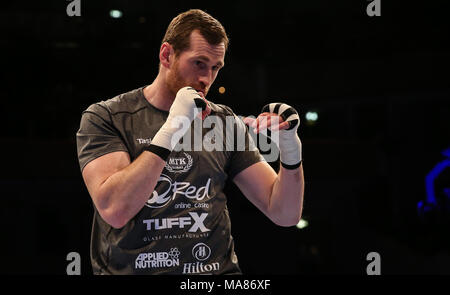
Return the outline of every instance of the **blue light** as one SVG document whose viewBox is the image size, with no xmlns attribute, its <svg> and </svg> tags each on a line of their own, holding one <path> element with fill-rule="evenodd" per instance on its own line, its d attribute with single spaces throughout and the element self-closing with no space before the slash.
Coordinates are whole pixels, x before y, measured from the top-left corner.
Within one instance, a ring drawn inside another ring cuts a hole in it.
<svg viewBox="0 0 450 295">
<path fill-rule="evenodd" d="M 443 155 L 448 158 L 437 164 L 427 175 L 425 180 L 426 190 L 426 202 L 419 201 L 417 205 L 417 209 L 421 212 L 428 212 L 434 207 L 438 206 L 437 200 L 435 192 L 434 182 L 439 175 L 447 168 L 450 167 L 450 147 L 442 152 Z M 450 198 L 450 188 L 445 188 L 444 191 L 445 195 Z"/>
<path fill-rule="evenodd" d="M 448 199 L 449 197 L 450 199 L 450 188 L 446 188 L 444 189 L 444 193 Z"/>
<path fill-rule="evenodd" d="M 450 148 L 447 149 L 443 151 L 442 150 L 442 155 L 444 155 L 446 157 L 450 158 Z"/>
<path fill-rule="evenodd" d="M 435 193 L 434 184 L 435 179 L 448 167 L 450 167 L 450 159 L 446 159 L 435 166 L 426 177 L 426 189 L 427 197 L 426 201 L 427 203 L 437 205 L 436 197 Z"/>
</svg>

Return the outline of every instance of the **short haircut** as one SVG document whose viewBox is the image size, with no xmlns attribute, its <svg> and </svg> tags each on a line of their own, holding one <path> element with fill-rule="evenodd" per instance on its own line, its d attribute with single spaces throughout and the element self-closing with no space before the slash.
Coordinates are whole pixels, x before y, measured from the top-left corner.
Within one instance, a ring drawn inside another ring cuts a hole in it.
<svg viewBox="0 0 450 295">
<path fill-rule="evenodd" d="M 175 55 L 179 55 L 183 50 L 190 48 L 190 36 L 193 30 L 198 30 L 203 37 L 212 45 L 217 45 L 223 42 L 227 51 L 229 39 L 224 28 L 220 22 L 204 11 L 197 9 L 191 9 L 176 16 L 170 23 L 163 38 L 162 43 L 167 42 L 174 48 Z"/>
</svg>

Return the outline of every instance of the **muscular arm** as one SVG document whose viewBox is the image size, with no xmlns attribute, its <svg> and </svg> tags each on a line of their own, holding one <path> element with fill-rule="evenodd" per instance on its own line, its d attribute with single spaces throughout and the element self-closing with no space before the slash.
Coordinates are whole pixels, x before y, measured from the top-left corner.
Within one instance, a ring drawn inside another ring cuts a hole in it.
<svg viewBox="0 0 450 295">
<path fill-rule="evenodd" d="M 82 175 L 95 206 L 103 219 L 114 228 L 121 228 L 140 211 L 154 189 L 161 173 L 165 165 L 165 161 L 151 152 L 145 151 L 136 159 L 130 163 L 130 159 L 128 153 L 120 151 L 107 154 L 96 159 L 87 164 L 83 170 Z"/>
<path fill-rule="evenodd" d="M 253 203 L 276 224 L 283 226 L 294 226 L 300 221 L 303 206 L 304 188 L 304 181 L 303 168 L 301 158 L 301 142 L 297 133 L 297 129 L 300 123 L 300 119 L 296 110 L 287 104 L 281 103 L 271 103 L 263 107 L 262 112 L 256 119 L 250 118 L 244 118 L 244 123 L 254 128 L 254 132 L 258 133 L 268 128 L 275 132 L 280 152 L 280 169 L 278 175 L 266 162 L 260 162 L 253 165 L 244 170 L 235 177 L 234 181 L 248 199 Z"/>
<path fill-rule="evenodd" d="M 165 160 L 184 133 L 180 132 L 181 128 L 176 123 L 179 118 L 188 118 L 191 123 L 195 116 L 200 115 L 200 108 L 207 113 L 207 102 L 191 87 L 187 86 L 180 89 L 177 93 L 175 99 L 170 108 L 168 118 L 153 138 L 150 146 L 131 163 L 128 153 L 122 151 L 109 153 L 99 157 L 87 164 L 82 171 L 83 178 L 95 205 L 99 213 L 106 222 L 116 228 L 121 228 L 140 211 L 153 191 L 165 165 Z"/>
<path fill-rule="evenodd" d="M 304 186 L 304 182 L 303 169 L 302 164 L 299 168 L 292 170 L 285 169 L 281 166 L 278 174 L 265 162 L 259 162 L 249 167 L 237 174 L 233 181 L 247 198 L 260 210 L 277 225 L 284 226 L 292 226 L 297 224 L 300 220 L 303 206 Z"/>
</svg>

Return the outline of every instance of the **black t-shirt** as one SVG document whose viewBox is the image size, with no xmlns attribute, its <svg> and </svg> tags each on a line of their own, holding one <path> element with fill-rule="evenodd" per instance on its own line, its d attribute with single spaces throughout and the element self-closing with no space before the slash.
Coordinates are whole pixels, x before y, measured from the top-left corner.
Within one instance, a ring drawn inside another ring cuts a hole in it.
<svg viewBox="0 0 450 295">
<path fill-rule="evenodd" d="M 235 255 L 230 220 L 226 203 L 227 199 L 223 191 L 226 179 L 231 178 L 253 164 L 264 160 L 249 135 L 245 124 L 227 106 L 211 103 L 211 117 L 223 122 L 221 137 L 220 130 L 203 126 L 195 129 L 194 125 L 203 122 L 199 119 L 195 119 L 188 132 L 192 135 L 191 149 L 179 149 L 180 144 L 186 143 L 184 138 L 169 156 L 155 188 L 144 207 L 122 229 L 115 229 L 105 222 L 95 208 L 91 238 L 91 260 L 94 274 L 236 274 L 241 272 Z M 79 131 L 77 133 L 77 145 L 81 172 L 87 163 L 105 154 L 117 151 L 126 151 L 132 161 L 140 155 L 166 120 L 168 112 L 157 109 L 145 100 L 142 87 L 107 100 L 94 104 L 83 112 Z M 195 134 L 201 132 L 201 139 L 216 145 L 218 141 L 223 142 L 223 148 L 210 151 L 198 148 L 199 141 L 195 139 Z M 246 139 L 244 150 L 230 150 L 230 141 L 237 147 L 237 134 L 244 134 Z M 230 133 L 230 118 L 234 120 L 233 133 Z"/>
</svg>

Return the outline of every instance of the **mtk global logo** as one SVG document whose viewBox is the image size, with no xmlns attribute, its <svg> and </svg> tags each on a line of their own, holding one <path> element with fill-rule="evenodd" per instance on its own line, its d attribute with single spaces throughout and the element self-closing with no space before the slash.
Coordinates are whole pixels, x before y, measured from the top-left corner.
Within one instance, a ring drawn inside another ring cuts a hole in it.
<svg viewBox="0 0 450 295">
<path fill-rule="evenodd" d="M 185 152 L 182 154 L 185 156 L 178 156 L 174 157 L 170 156 L 166 164 L 165 168 L 170 172 L 177 173 L 181 173 L 188 172 L 192 166 L 193 164 L 193 160 L 192 156 Z"/>
</svg>

